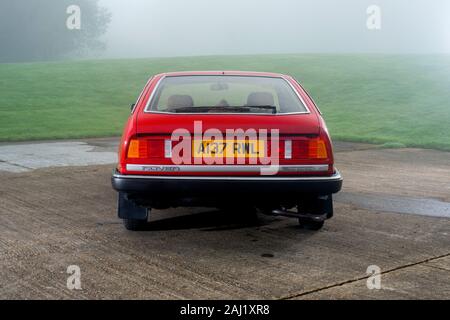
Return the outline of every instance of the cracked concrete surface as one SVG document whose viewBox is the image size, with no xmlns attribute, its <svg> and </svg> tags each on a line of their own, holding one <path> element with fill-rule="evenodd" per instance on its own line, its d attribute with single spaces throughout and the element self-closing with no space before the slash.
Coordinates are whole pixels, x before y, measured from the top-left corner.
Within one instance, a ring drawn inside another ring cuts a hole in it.
<svg viewBox="0 0 450 320">
<path fill-rule="evenodd" d="M 84 141 L 43 142 L 12 144 L 0 144 L 0 171 L 12 172 L 19 173 L 42 168 L 68 166 L 83 166 L 103 164 L 110 164 L 117 161 L 117 139 L 88 139 Z"/>
<path fill-rule="evenodd" d="M 384 285 L 380 289 L 374 288 L 368 289 L 367 281 L 369 280 L 369 276 L 363 276 L 353 279 L 347 280 L 343 282 L 334 284 L 307 292 L 303 292 L 296 295 L 285 297 L 282 299 L 299 299 L 303 297 L 310 299 L 315 299 L 318 297 L 329 299 L 350 299 L 354 293 L 355 288 L 361 291 L 361 298 L 375 298 L 367 293 L 369 289 L 375 293 L 380 292 L 393 292 L 392 298 L 397 299 L 402 298 L 406 298 L 416 299 L 420 298 L 424 299 L 428 298 L 429 293 L 426 289 L 429 291 L 437 290 L 438 294 L 443 295 L 439 298 L 446 299 L 450 294 L 450 281 L 445 281 L 439 284 L 432 280 L 437 277 L 430 276 L 431 280 L 428 284 L 428 288 L 420 287 L 424 285 L 419 277 L 426 276 L 433 273 L 428 270 L 419 273 L 420 267 L 433 267 L 448 272 L 450 269 L 441 268 L 429 264 L 442 259 L 450 258 L 450 253 L 447 254 L 404 265 L 388 270 L 383 270 L 379 273 L 380 277 L 381 283 L 385 282 L 386 278 L 393 277 L 395 279 L 398 274 L 410 276 L 410 285 L 412 282 L 412 287 L 421 288 L 425 293 L 420 297 L 407 291 L 397 288 Z M 441 272 L 443 279 L 449 276 L 446 272 Z M 382 293 L 378 298 L 386 299 L 387 297 Z M 431 299 L 440 299 L 432 294 Z M 349 288 L 351 291 L 351 295 L 349 295 Z M 442 290 L 437 289 L 442 287 Z M 347 286 L 347 288 L 341 288 Z"/>
<path fill-rule="evenodd" d="M 446 215 L 445 203 L 449 201 L 450 155 L 443 152 L 413 149 L 383 150 L 364 145 L 338 144 L 336 158 L 345 180 L 342 198 L 337 197 L 334 216 L 319 233 L 299 229 L 294 219 L 245 214 L 237 209 L 228 212 L 202 208 L 183 208 L 152 212 L 148 231 L 135 233 L 125 232 L 115 213 L 116 196 L 110 185 L 111 164 L 79 167 L 53 167 L 18 173 L 0 172 L 3 183 L 0 190 L 0 298 L 66 299 L 75 298 L 99 298 L 210 299 L 220 298 L 307 299 L 383 299 L 450 299 L 450 220 Z M 434 207 L 438 214 L 433 216 L 415 215 L 394 212 L 410 211 L 400 205 L 408 199 L 429 199 L 444 203 L 444 207 Z M 66 288 L 67 267 L 74 264 L 81 267 L 82 291 L 71 291 Z M 378 265 L 381 269 L 381 290 L 369 290 L 366 285 L 368 265 Z M 114 152 L 114 142 L 95 145 L 96 151 Z M 367 204 L 368 196 L 375 203 L 393 197 L 394 206 Z"/>
</svg>

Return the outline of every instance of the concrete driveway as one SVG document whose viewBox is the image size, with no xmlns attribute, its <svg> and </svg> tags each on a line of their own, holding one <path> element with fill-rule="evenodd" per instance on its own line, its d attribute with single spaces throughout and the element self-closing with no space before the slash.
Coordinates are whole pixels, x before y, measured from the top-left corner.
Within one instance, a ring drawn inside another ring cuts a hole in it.
<svg viewBox="0 0 450 320">
<path fill-rule="evenodd" d="M 238 210 L 227 212 L 203 208 L 187 209 L 183 208 L 152 212 L 148 231 L 135 233 L 125 231 L 115 213 L 116 194 L 110 187 L 110 176 L 118 139 L 95 139 L 91 140 L 42 143 L 0 144 L 0 298 L 9 299 L 81 298 L 224 299 L 342 299 L 375 299 L 450 298 L 450 153 L 416 149 L 379 149 L 371 145 L 336 143 L 337 165 L 345 177 L 343 192 L 336 197 L 335 217 L 319 232 L 301 230 L 294 219 L 244 214 Z M 77 265 L 81 273 L 81 290 L 70 290 L 66 287 L 68 276 L 67 267 Z M 381 272 L 381 289 L 367 289 L 368 266 L 377 266 Z"/>
</svg>

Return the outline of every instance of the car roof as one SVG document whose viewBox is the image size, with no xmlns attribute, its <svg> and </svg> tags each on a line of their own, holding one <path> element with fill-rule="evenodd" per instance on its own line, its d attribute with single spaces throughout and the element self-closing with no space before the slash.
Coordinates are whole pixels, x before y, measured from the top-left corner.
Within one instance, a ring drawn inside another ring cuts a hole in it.
<svg viewBox="0 0 450 320">
<path fill-rule="evenodd" d="M 214 76 L 218 75 L 239 76 L 248 76 L 271 77 L 282 78 L 286 78 L 289 76 L 282 74 L 278 73 L 264 72 L 242 71 L 184 71 L 180 72 L 174 72 L 162 73 L 155 76 L 159 77 L 182 76 L 190 76 L 205 75 Z"/>
</svg>

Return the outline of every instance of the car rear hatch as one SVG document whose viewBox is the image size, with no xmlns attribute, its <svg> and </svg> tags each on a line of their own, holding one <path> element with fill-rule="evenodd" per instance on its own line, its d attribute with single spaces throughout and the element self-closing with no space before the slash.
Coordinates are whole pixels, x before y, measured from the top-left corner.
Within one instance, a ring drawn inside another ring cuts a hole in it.
<svg viewBox="0 0 450 320">
<path fill-rule="evenodd" d="M 326 175 L 332 173 L 332 150 L 326 134 L 322 134 L 318 117 L 313 113 L 277 115 L 209 114 L 183 114 L 143 113 L 138 116 L 136 136 L 129 141 L 125 170 L 126 174 L 184 176 L 256 176 L 262 174 L 261 168 L 277 167 L 277 171 L 263 174 L 289 175 Z M 256 132 L 256 136 L 246 135 L 229 139 L 226 134 L 230 130 L 248 133 Z M 213 131 L 223 134 L 223 138 L 204 137 L 204 134 Z M 179 152 L 182 140 L 192 150 Z M 178 133 L 178 138 L 172 135 Z M 263 134 L 266 129 L 267 135 Z"/>
</svg>

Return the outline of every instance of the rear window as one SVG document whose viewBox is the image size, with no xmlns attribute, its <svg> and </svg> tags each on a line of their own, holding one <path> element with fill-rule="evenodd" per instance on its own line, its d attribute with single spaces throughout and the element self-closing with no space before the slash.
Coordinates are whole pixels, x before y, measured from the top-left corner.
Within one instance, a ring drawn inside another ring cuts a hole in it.
<svg viewBox="0 0 450 320">
<path fill-rule="evenodd" d="M 153 111 L 173 113 L 252 113 L 275 114 L 307 112 L 307 109 L 287 81 L 281 78 L 253 76 L 225 76 L 170 76 L 163 79 L 160 83 L 146 111 Z"/>
</svg>

